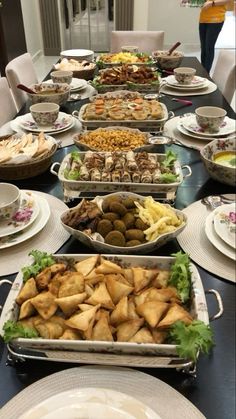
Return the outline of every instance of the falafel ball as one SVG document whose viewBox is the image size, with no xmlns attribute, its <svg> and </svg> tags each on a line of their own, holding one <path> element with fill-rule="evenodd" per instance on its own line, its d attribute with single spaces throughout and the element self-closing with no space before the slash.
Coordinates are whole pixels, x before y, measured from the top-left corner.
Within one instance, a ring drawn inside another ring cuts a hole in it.
<svg viewBox="0 0 236 419">
<path fill-rule="evenodd" d="M 112 196 L 105 198 L 102 204 L 102 208 L 104 212 L 106 212 L 110 211 L 110 204 L 113 202 L 121 202 L 121 197 L 119 196 Z"/>
<path fill-rule="evenodd" d="M 135 227 L 138 229 L 143 231 L 149 228 L 149 225 L 142 221 L 141 218 L 137 218 L 135 222 Z"/>
<path fill-rule="evenodd" d="M 124 236 L 120 231 L 114 230 L 113 230 L 106 235 L 105 239 L 105 243 L 115 246 L 124 247 L 126 243 L 125 237 Z"/>
<path fill-rule="evenodd" d="M 121 232 L 121 233 L 125 233 L 126 229 L 126 227 L 125 223 L 121 220 L 115 220 L 113 223 L 114 229 Z"/>
<path fill-rule="evenodd" d="M 128 241 L 133 240 L 140 240 L 138 241 L 143 242 L 145 238 L 143 231 L 138 229 L 130 229 L 126 231 L 125 236 Z"/>
<path fill-rule="evenodd" d="M 126 243 L 126 247 L 131 247 L 136 246 L 141 244 L 142 243 L 138 240 L 131 240 L 127 242 Z"/>
<path fill-rule="evenodd" d="M 133 214 L 129 211 L 122 217 L 122 220 L 124 223 L 127 229 L 128 229 L 134 226 L 135 224 L 135 218 Z"/>
<path fill-rule="evenodd" d="M 99 221 L 97 227 L 97 232 L 100 233 L 104 239 L 106 235 L 113 229 L 112 222 L 110 220 L 106 219 L 103 219 Z"/>
<path fill-rule="evenodd" d="M 127 208 L 122 204 L 118 202 L 113 202 L 110 204 L 110 208 L 111 212 L 113 212 L 119 214 L 120 216 L 124 216 L 127 212 Z"/>
<path fill-rule="evenodd" d="M 106 219 L 112 222 L 113 222 L 118 219 L 120 218 L 119 214 L 112 212 L 106 212 L 108 213 L 104 213 L 102 216 L 103 219 Z"/>
<path fill-rule="evenodd" d="M 128 209 L 135 208 L 135 206 L 134 199 L 130 197 L 125 198 L 127 199 L 122 200 L 122 204 Z"/>
</svg>

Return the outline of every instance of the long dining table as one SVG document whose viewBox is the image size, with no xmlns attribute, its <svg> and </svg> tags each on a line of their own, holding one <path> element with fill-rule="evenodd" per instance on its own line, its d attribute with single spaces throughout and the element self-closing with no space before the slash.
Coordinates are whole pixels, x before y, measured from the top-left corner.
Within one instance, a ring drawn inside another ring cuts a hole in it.
<svg viewBox="0 0 236 419">
<path fill-rule="evenodd" d="M 209 355 L 200 355 L 197 362 L 196 377 L 173 369 L 161 368 L 139 368 L 139 370 L 158 378 L 167 383 L 178 391 L 188 399 L 209 419 L 233 419 L 235 415 L 235 284 L 209 272 L 197 265 L 205 290 L 214 289 L 219 292 L 223 300 L 224 312 L 221 318 L 211 323 L 214 335 L 215 346 Z M 53 373 L 79 365 L 74 363 L 58 362 L 48 362 L 32 359 L 18 360 L 9 355 L 6 346 L 1 339 L 0 346 L 0 406 L 2 406 L 30 384 Z M 186 178 L 178 189 L 175 204 L 176 208 L 181 209 L 209 195 L 230 194 L 235 192 L 233 187 L 219 183 L 211 179 L 202 162 L 199 151 L 179 145 L 174 144 L 170 146 L 163 145 L 155 146 L 157 152 L 162 152 L 170 148 L 177 154 L 182 164 L 188 164 L 192 171 L 192 176 Z M 224 108 L 230 118 L 235 118 L 235 113 L 218 89 L 209 95 L 185 96 L 192 101 L 192 105 L 187 107 L 180 103 L 171 101 L 171 96 L 165 95 L 159 99 L 167 105 L 168 111 L 172 110 L 176 116 L 182 115 L 187 112 L 193 112 L 198 106 L 209 105 L 218 106 Z M 63 200 L 63 191 L 59 181 L 48 169 L 45 173 L 33 178 L 10 182 L 17 185 L 21 189 L 27 189 L 41 191 Z M 59 249 L 58 253 L 94 253 L 91 249 L 87 248 L 71 236 L 66 243 Z M 161 255 L 169 255 L 181 249 L 176 239 L 149 254 L 152 256 Z M 210 78 L 196 57 L 185 57 L 182 66 L 195 67 L 199 76 Z M 68 113 L 80 108 L 87 100 L 69 102 L 60 109 Z M 61 162 L 64 156 L 70 152 L 76 146 L 69 146 L 57 150 L 52 160 Z M 215 300 L 209 295 L 207 301 L 209 314 L 213 315 L 217 310 Z M 0 304 L 3 305 L 10 289 L 7 284 L 0 290 Z M 8 275 L 3 278 L 13 281 L 16 275 Z M 19 114 L 28 112 L 28 102 Z M 75 200 L 68 203 L 70 207 L 75 205 L 79 201 Z M 1 249 L 0 251 L 0 267 L 1 265 Z"/>
</svg>

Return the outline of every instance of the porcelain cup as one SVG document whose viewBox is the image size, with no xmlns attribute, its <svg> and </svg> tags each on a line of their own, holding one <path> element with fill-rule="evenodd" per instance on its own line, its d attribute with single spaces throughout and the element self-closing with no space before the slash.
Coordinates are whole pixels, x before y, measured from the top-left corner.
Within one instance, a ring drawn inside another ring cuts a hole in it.
<svg viewBox="0 0 236 419">
<path fill-rule="evenodd" d="M 19 188 L 12 184 L 6 183 L 0 183 L 0 222 L 6 220 L 11 219 L 17 211 L 19 209 L 21 200 Z"/>
<path fill-rule="evenodd" d="M 73 72 L 71 71 L 65 71 L 58 70 L 51 72 L 51 74 L 50 75 L 53 82 L 54 83 L 65 83 L 69 84 L 72 82 Z"/>
<path fill-rule="evenodd" d="M 174 75 L 177 82 L 181 84 L 186 85 L 191 84 L 192 81 L 196 73 L 196 69 L 188 67 L 179 67 L 174 69 Z"/>
<path fill-rule="evenodd" d="M 196 109 L 195 110 L 196 120 L 199 126 L 204 129 L 210 131 L 208 132 L 214 133 L 219 132 L 220 127 L 224 120 L 227 113 L 223 108 L 216 107 L 212 106 L 204 106 Z"/>
<path fill-rule="evenodd" d="M 33 118 L 36 123 L 40 126 L 47 126 L 52 124 L 57 120 L 59 113 L 59 105 L 55 103 L 45 102 L 42 103 L 38 103 L 30 106 L 30 111 Z"/>
</svg>

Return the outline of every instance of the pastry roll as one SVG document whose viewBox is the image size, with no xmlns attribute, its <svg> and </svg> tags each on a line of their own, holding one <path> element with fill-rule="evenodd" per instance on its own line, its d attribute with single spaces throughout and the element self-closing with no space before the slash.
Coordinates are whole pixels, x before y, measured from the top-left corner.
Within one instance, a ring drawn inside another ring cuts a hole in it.
<svg viewBox="0 0 236 419">
<path fill-rule="evenodd" d="M 114 171 L 113 172 L 111 176 L 112 178 L 112 182 L 120 182 L 121 180 L 120 172 L 118 170 L 116 170 Z"/>
<path fill-rule="evenodd" d="M 141 175 L 140 172 L 136 171 L 132 174 L 132 179 L 133 183 L 140 183 L 141 179 Z"/>
<path fill-rule="evenodd" d="M 141 183 L 152 183 L 152 176 L 149 170 L 144 170 L 141 176 Z"/>
<path fill-rule="evenodd" d="M 131 182 L 131 177 L 130 173 L 126 170 L 124 170 L 122 174 L 122 182 Z"/>
<path fill-rule="evenodd" d="M 80 180 L 85 181 L 89 181 L 90 179 L 89 171 L 88 170 L 85 165 L 82 165 L 80 168 Z"/>
<path fill-rule="evenodd" d="M 160 183 L 161 176 L 161 172 L 160 169 L 156 169 L 153 173 L 153 183 Z"/>
<path fill-rule="evenodd" d="M 103 171 L 101 175 L 101 181 L 104 182 L 111 182 L 111 173 L 108 171 Z"/>
<path fill-rule="evenodd" d="M 107 153 L 105 159 L 105 169 L 108 170 L 112 170 L 114 163 L 114 161 L 111 153 Z"/>
<path fill-rule="evenodd" d="M 99 170 L 97 169 L 92 169 L 90 173 L 91 179 L 91 181 L 98 182 L 102 181 L 101 180 L 101 174 Z"/>
<path fill-rule="evenodd" d="M 129 171 L 133 171 L 134 172 L 138 170 L 138 166 L 135 160 L 135 156 L 133 152 L 131 151 L 129 151 L 126 156 L 127 160 L 127 167 Z"/>
</svg>

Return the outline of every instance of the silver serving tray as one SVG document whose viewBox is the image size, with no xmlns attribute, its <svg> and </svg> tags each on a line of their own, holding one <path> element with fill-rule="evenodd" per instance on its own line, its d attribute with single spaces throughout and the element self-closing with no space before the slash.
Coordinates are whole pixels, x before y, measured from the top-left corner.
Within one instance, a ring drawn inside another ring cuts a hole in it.
<svg viewBox="0 0 236 419">
<path fill-rule="evenodd" d="M 170 192 L 176 192 L 177 188 L 183 181 L 187 177 L 191 175 L 191 170 L 189 166 L 182 166 L 178 160 L 174 163 L 174 173 L 179 176 L 179 181 L 177 182 L 166 184 L 143 183 L 123 182 L 97 182 L 89 181 L 69 180 L 65 178 L 64 173 L 65 169 L 68 169 L 70 161 L 70 154 L 66 155 L 61 163 L 57 162 L 53 163 L 51 167 L 51 173 L 57 176 L 62 184 L 64 186 L 68 188 L 72 191 L 87 192 L 109 192 L 122 191 L 146 193 L 148 192 L 149 194 L 154 193 L 161 192 L 165 193 Z M 185 176 L 183 172 L 184 167 L 189 171 Z M 165 156 L 165 154 L 154 154 L 161 158 Z M 86 152 L 80 152 L 82 160 Z M 55 167 L 59 166 L 59 172 L 55 171 Z M 107 153 L 99 152 L 101 154 L 105 154 Z"/>
<path fill-rule="evenodd" d="M 14 347 L 19 349 L 23 348 L 43 350 L 46 354 L 47 350 L 54 351 L 71 351 L 95 353 L 103 353 L 106 359 L 106 354 L 127 355 L 129 354 L 143 356 L 178 357 L 176 350 L 176 345 L 170 344 L 142 344 L 123 342 L 90 341 L 80 340 L 75 341 L 48 339 L 37 338 L 31 339 L 19 338 L 12 341 Z M 102 257 L 126 267 L 133 266 L 139 266 L 147 268 L 158 268 L 168 270 L 175 259 L 174 257 L 150 256 L 102 255 Z M 205 295 L 201 279 L 197 269 L 191 262 L 190 268 L 192 275 L 192 295 L 190 311 L 192 316 L 196 319 L 203 321 L 205 324 L 209 324 L 209 319 Z M 3 309 L 0 321 L 0 335 L 3 335 L 3 326 L 5 322 L 9 320 L 16 321 L 18 317 L 19 307 L 15 301 L 18 294 L 23 284 L 22 272 L 19 272 L 12 286 Z M 88 254 L 69 254 L 63 255 L 53 255 L 57 258 L 62 258 L 73 259 L 76 261 L 80 261 L 94 255 Z"/>
</svg>

